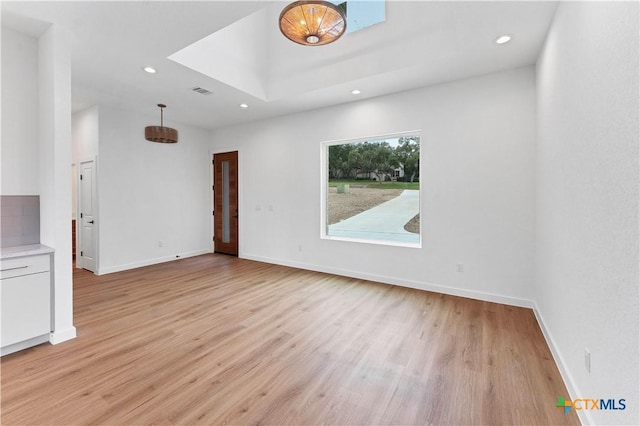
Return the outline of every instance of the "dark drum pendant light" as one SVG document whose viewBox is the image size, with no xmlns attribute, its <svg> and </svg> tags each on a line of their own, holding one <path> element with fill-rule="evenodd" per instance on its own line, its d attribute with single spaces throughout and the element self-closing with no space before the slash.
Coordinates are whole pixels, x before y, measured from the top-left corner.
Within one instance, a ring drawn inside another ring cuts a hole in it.
<svg viewBox="0 0 640 426">
<path fill-rule="evenodd" d="M 167 105 L 161 104 L 156 105 L 161 109 L 161 126 L 149 126 L 145 128 L 145 139 L 149 141 L 163 143 L 178 143 L 178 131 L 175 129 L 163 126 L 163 110 Z"/>
<path fill-rule="evenodd" d="M 280 15 L 279 22 L 280 29 L 284 36 L 296 43 L 303 45 L 311 46 L 324 45 L 333 42 L 342 36 L 346 29 L 346 17 L 343 9 L 327 1 L 317 0 L 308 1 L 303 0 L 293 2 L 283 9 Z"/>
</svg>

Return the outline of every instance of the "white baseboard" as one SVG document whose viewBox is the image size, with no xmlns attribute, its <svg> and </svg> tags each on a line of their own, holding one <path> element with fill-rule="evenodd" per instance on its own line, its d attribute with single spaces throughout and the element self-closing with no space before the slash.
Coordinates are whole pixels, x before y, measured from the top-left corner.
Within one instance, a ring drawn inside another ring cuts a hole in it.
<svg viewBox="0 0 640 426">
<path fill-rule="evenodd" d="M 49 334 L 43 334 L 45 335 L 35 337 L 24 341 L 18 342 L 14 344 L 2 347 L 0 350 L 0 356 L 7 355 L 31 347 L 44 343 L 49 341 Z"/>
<path fill-rule="evenodd" d="M 72 326 L 63 330 L 55 330 L 49 334 L 49 342 L 54 345 L 76 338 L 77 334 L 76 333 L 76 328 Z"/>
<path fill-rule="evenodd" d="M 167 256 L 153 259 L 149 259 L 137 262 L 109 267 L 99 268 L 95 275 L 101 275 L 123 271 L 151 265 L 163 263 L 171 261 L 179 260 L 179 259 L 197 256 L 213 252 L 212 249 L 203 249 L 189 252 L 181 253 L 177 255 Z"/>
<path fill-rule="evenodd" d="M 566 388 L 569 393 L 569 398 L 573 400 L 582 397 L 567 367 L 567 365 L 558 348 L 550 332 L 538 307 L 534 302 L 533 310 L 536 318 L 547 344 L 550 349 L 556 365 L 557 365 Z M 578 415 L 580 422 L 584 425 L 591 425 L 595 424 L 588 410 L 577 410 L 576 412 Z"/>
<path fill-rule="evenodd" d="M 321 266 L 319 265 L 288 261 L 247 254 L 241 254 L 242 258 L 268 263 L 327 273 L 389 284 L 394 285 L 456 296 L 520 307 L 533 308 L 533 301 L 526 299 L 500 295 L 485 292 L 475 291 L 440 285 L 373 274 L 369 274 L 361 272 Z"/>
</svg>

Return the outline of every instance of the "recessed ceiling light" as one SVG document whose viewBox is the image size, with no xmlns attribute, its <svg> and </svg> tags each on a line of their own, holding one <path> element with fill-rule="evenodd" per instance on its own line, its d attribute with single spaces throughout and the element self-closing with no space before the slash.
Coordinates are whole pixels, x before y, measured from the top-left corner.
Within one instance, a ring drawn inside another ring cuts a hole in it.
<svg viewBox="0 0 640 426">
<path fill-rule="evenodd" d="M 362 93 L 361 92 L 361 91 L 357 89 L 355 89 L 350 92 L 355 95 Z"/>
<path fill-rule="evenodd" d="M 156 71 L 153 67 L 149 66 L 146 66 L 142 69 L 146 72 L 152 74 L 156 73 Z"/>
<path fill-rule="evenodd" d="M 510 41 L 512 36 L 504 35 L 496 39 L 496 44 L 504 44 Z"/>
<path fill-rule="evenodd" d="M 243 103 L 239 105 L 241 109 L 242 108 L 245 109 L 249 107 L 248 104 Z"/>
</svg>

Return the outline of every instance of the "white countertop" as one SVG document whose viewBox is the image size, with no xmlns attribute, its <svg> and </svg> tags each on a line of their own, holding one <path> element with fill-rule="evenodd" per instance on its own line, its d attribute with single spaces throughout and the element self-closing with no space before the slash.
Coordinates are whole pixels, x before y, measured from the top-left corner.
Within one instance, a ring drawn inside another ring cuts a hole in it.
<svg viewBox="0 0 640 426">
<path fill-rule="evenodd" d="M 33 245 L 28 245 L 9 247 L 0 248 L 0 259 L 6 259 L 18 257 L 37 255 L 44 254 L 49 254 L 54 252 L 53 248 L 40 244 L 35 244 Z"/>
</svg>

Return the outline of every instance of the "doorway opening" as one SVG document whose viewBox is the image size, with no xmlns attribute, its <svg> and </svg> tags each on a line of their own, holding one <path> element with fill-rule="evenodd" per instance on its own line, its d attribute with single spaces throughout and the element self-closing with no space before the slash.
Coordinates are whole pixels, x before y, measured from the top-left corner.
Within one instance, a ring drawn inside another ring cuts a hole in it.
<svg viewBox="0 0 640 426">
<path fill-rule="evenodd" d="M 76 233 L 77 227 L 76 223 L 77 199 L 77 178 L 78 172 L 76 163 L 72 163 L 71 168 L 71 175 L 72 197 L 71 209 L 72 217 L 71 221 L 72 241 L 72 265 L 74 269 L 76 266 L 76 246 L 77 240 Z"/>
</svg>

